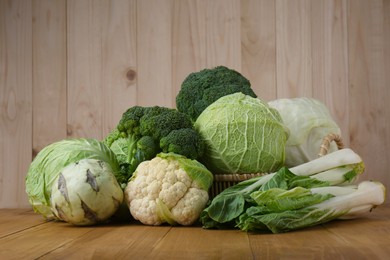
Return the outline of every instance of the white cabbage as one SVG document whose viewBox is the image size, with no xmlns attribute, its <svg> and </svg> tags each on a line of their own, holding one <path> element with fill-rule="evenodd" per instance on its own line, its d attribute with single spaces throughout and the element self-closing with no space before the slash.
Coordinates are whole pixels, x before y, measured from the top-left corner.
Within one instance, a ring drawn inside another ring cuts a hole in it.
<svg viewBox="0 0 390 260">
<path fill-rule="evenodd" d="M 55 216 L 59 219 L 75 225 L 91 225 L 103 222 L 112 216 L 119 207 L 123 200 L 123 192 L 114 175 L 111 167 L 108 163 L 94 159 L 83 159 L 65 167 L 60 173 L 53 184 L 51 198 L 51 209 Z"/>
<path fill-rule="evenodd" d="M 341 135 L 341 131 L 339 127 L 332 117 L 328 109 L 324 104 L 317 100 L 312 98 L 300 97 L 302 98 L 283 99 L 279 99 L 269 102 L 269 106 L 278 110 L 282 118 L 285 125 L 289 130 L 290 134 L 287 140 L 286 146 L 285 163 L 286 167 L 293 167 L 299 165 L 317 158 L 320 150 L 320 147 L 324 137 L 331 133 Z M 329 148 L 328 153 L 333 152 L 338 149 L 336 143 L 331 143 Z"/>
</svg>

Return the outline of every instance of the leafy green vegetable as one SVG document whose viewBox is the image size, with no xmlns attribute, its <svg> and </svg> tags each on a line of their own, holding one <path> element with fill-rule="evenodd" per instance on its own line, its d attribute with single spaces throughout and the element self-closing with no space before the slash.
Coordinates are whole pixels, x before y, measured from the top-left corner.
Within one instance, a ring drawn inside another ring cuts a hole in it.
<svg viewBox="0 0 390 260">
<path fill-rule="evenodd" d="M 49 219 L 55 218 L 50 208 L 51 205 L 50 200 L 51 192 L 53 183 L 63 168 L 82 159 L 96 159 L 108 163 L 116 176 L 119 172 L 119 165 L 115 155 L 106 145 L 94 139 L 87 139 L 81 138 L 79 139 L 67 139 L 57 142 L 51 144 L 42 149 L 31 163 L 26 178 L 26 192 L 28 196 L 30 204 L 33 206 L 34 211 Z"/>
<path fill-rule="evenodd" d="M 302 98 L 284 99 L 279 99 L 269 102 L 268 105 L 279 111 L 284 123 L 289 130 L 290 134 L 287 140 L 285 149 L 286 149 L 285 165 L 288 167 L 293 167 L 317 158 L 323 138 L 332 133 L 340 135 L 341 132 L 339 127 L 332 117 L 328 109 L 324 104 L 317 100 L 312 98 L 300 97 Z M 331 143 L 328 152 L 332 152 L 338 149 L 336 143 Z"/>
<path fill-rule="evenodd" d="M 266 214 L 274 212 L 282 212 L 288 210 L 293 210 L 317 204 L 334 196 L 328 193 L 324 194 L 319 193 L 313 194 L 309 189 L 301 187 L 296 187 L 291 189 L 273 188 L 263 191 L 262 190 L 254 192 L 250 195 L 257 205 L 251 209 L 261 213 L 262 214 Z"/>
<path fill-rule="evenodd" d="M 221 97 L 231 94 L 239 92 L 243 93 L 252 97 L 257 97 L 251 87 L 249 80 L 236 71 L 223 66 L 218 66 L 211 69 L 204 69 L 200 71 L 189 74 L 182 84 L 179 92 L 176 98 L 176 104 L 178 110 L 189 115 L 194 122 L 204 109 Z"/>
<path fill-rule="evenodd" d="M 283 166 L 285 149 L 284 146 L 288 135 L 288 131 L 284 126 L 281 118 L 278 112 L 259 99 L 251 97 L 242 93 L 234 93 L 234 94 L 223 96 L 205 109 L 195 122 L 194 126 L 206 143 L 205 154 L 201 160 L 209 169 L 215 173 L 240 173 L 273 172 Z"/>
<path fill-rule="evenodd" d="M 338 194 L 332 194 L 332 187 L 324 187 L 315 189 L 307 189 L 298 187 L 290 190 L 285 190 L 276 188 L 265 191 L 258 191 L 251 194 L 251 196 L 258 204 L 248 208 L 245 213 L 240 216 L 237 225 L 241 229 L 246 231 L 257 230 L 269 230 L 275 233 L 285 232 L 315 225 L 321 224 L 348 214 L 356 209 L 365 208 L 365 212 L 369 212 L 372 208 L 383 203 L 385 198 L 385 187 L 380 182 L 363 181 L 355 190 L 347 187 L 339 187 L 339 189 L 346 190 L 345 194 L 338 192 Z"/>
<path fill-rule="evenodd" d="M 226 189 L 219 194 L 212 200 L 210 205 L 205 209 L 201 216 L 201 220 L 205 228 L 215 228 L 229 226 L 234 226 L 239 217 L 251 206 L 256 205 L 256 201 L 251 195 L 258 191 L 266 191 L 272 189 L 282 189 L 287 190 L 299 187 L 309 189 L 319 187 L 325 187 L 333 185 L 344 185 L 350 183 L 358 177 L 364 170 L 363 160 L 358 155 L 350 149 L 341 149 L 309 162 L 289 169 L 285 167 L 274 173 L 250 179 L 239 183 Z M 329 173 L 329 175 L 323 174 L 325 172 Z M 339 169 L 348 169 L 344 171 Z"/>
<path fill-rule="evenodd" d="M 143 161 L 153 159 L 159 152 L 170 152 L 182 155 L 195 160 L 203 154 L 204 146 L 203 141 L 198 134 L 193 128 L 192 122 L 186 114 L 182 113 L 175 109 L 157 106 L 149 107 L 134 106 L 125 111 L 116 128 L 106 137 L 104 141 L 116 155 L 120 165 L 120 174 L 117 179 L 123 187 L 127 182 L 139 164 Z"/>
</svg>

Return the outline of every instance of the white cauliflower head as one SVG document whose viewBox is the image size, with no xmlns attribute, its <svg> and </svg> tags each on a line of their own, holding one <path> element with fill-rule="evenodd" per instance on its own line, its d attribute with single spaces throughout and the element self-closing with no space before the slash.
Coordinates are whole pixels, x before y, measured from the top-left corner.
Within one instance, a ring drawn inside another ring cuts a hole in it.
<svg viewBox="0 0 390 260">
<path fill-rule="evenodd" d="M 213 175 L 207 169 L 207 168 L 197 161 L 188 159 L 182 156 L 170 153 L 168 154 L 161 153 L 152 160 L 142 162 L 137 168 L 127 185 L 125 192 L 125 198 L 133 217 L 144 224 L 151 225 L 160 225 L 163 223 L 186 225 L 191 225 L 198 219 L 200 214 L 205 207 L 209 198 L 208 191 L 213 181 Z"/>
</svg>

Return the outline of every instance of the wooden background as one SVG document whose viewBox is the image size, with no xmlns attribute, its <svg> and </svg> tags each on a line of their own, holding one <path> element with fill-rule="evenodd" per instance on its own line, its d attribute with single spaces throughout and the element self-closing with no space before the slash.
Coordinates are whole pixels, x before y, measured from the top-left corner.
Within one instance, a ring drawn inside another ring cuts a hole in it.
<svg viewBox="0 0 390 260">
<path fill-rule="evenodd" d="M 185 76 L 194 71 L 222 64 L 239 71 L 250 80 L 255 91 L 261 99 L 268 101 L 278 98 L 306 96 L 317 98 L 327 105 L 342 129 L 344 141 L 364 158 L 366 165 L 365 179 L 377 179 L 390 187 L 390 91 L 390 0 L 382 0 L 159 0 L 0 0 L 0 208 L 28 207 L 24 184 L 25 174 L 34 155 L 47 144 L 68 137 L 85 137 L 102 138 L 115 126 L 124 110 L 133 105 L 160 105 L 174 107 L 176 95 Z"/>
</svg>

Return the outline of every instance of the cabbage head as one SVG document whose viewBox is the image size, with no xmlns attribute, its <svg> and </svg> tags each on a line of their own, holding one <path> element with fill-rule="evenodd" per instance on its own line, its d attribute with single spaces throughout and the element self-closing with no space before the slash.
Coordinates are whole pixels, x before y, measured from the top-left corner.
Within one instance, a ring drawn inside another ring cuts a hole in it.
<svg viewBox="0 0 390 260">
<path fill-rule="evenodd" d="M 267 103 L 259 99 L 240 93 L 235 93 L 220 98 L 205 109 L 196 120 L 194 124 L 195 129 L 199 132 L 206 144 L 205 155 L 201 160 L 210 170 L 216 174 L 221 173 L 237 173 L 242 174 L 246 173 L 269 172 L 274 172 L 284 165 L 285 153 L 285 145 L 288 135 L 288 131 L 283 124 L 282 119 L 277 110 L 269 107 Z"/>
<path fill-rule="evenodd" d="M 114 173 L 114 174 L 119 172 L 119 165 L 114 153 L 105 145 L 100 141 L 93 139 L 88 139 L 80 138 L 78 139 L 67 139 L 52 143 L 42 149 L 33 160 L 28 170 L 25 182 L 27 195 L 30 203 L 33 207 L 34 211 L 42 215 L 47 219 L 56 219 L 51 210 L 51 193 L 53 184 L 63 168 L 82 159 L 96 159 L 108 163 L 111 167 Z"/>
<path fill-rule="evenodd" d="M 292 167 L 299 165 L 317 158 L 323 138 L 331 133 L 340 135 L 341 133 L 340 129 L 336 122 L 333 119 L 327 107 L 322 103 L 316 99 L 304 97 L 299 98 L 285 99 L 279 99 L 269 102 L 268 104 L 279 111 L 284 123 L 289 130 L 290 134 L 286 144 L 286 157 L 285 166 Z M 331 143 L 328 152 L 332 152 L 338 149 L 336 143 Z"/>
</svg>

